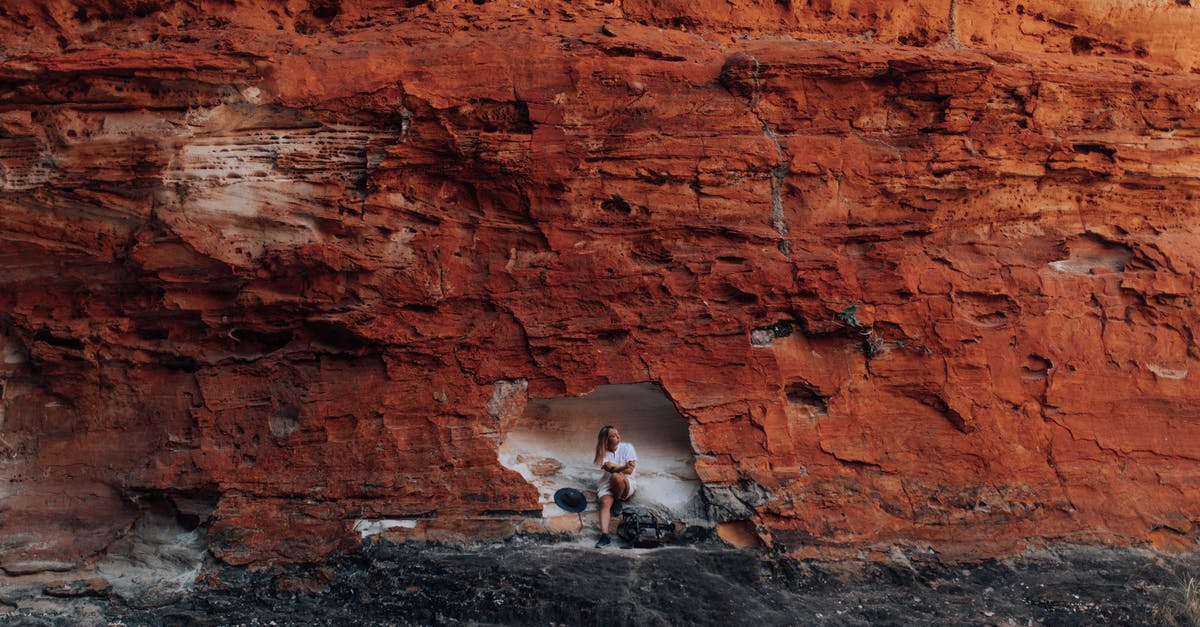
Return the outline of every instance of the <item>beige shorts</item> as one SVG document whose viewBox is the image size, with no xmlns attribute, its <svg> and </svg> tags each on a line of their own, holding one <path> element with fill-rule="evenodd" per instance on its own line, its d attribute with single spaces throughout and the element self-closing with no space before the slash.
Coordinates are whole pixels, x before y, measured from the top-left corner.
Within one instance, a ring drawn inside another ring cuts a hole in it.
<svg viewBox="0 0 1200 627">
<path fill-rule="evenodd" d="M 606 495 L 612 495 L 609 477 L 607 474 L 599 483 L 597 487 L 597 500 Z M 629 491 L 626 500 L 632 497 L 636 490 L 636 483 L 634 478 L 627 476 L 629 487 Z"/>
</svg>

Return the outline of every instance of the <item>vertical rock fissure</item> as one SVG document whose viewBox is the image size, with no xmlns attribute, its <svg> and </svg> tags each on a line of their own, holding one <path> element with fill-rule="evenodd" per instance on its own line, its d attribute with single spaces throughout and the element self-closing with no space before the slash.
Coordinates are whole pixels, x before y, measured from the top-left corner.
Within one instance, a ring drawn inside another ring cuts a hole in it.
<svg viewBox="0 0 1200 627">
<path fill-rule="evenodd" d="M 749 105 L 750 110 L 760 124 L 765 137 L 771 141 L 776 151 L 777 165 L 769 171 L 769 179 L 771 198 L 771 226 L 780 237 L 778 248 L 785 257 L 790 257 L 790 242 L 787 238 L 788 232 L 788 227 L 783 210 L 782 194 L 785 179 L 788 173 L 788 158 L 775 130 L 763 119 L 758 110 L 758 104 L 760 93 L 760 64 L 756 58 L 750 57 L 753 64 L 753 81 L 754 89 Z"/>
<path fill-rule="evenodd" d="M 957 28 L 957 10 L 958 0 L 950 0 L 948 19 L 948 30 L 946 38 L 942 42 L 943 47 L 947 47 L 957 49 L 962 47 L 960 43 Z"/>
<path fill-rule="evenodd" d="M 787 159 L 775 133 L 769 126 L 764 123 L 763 128 L 764 134 L 774 142 L 779 160 L 779 164 L 770 171 L 770 185 L 772 209 L 771 214 L 771 226 L 781 237 L 778 245 L 780 252 L 786 256 L 790 256 L 790 242 L 787 238 L 788 232 L 788 226 L 783 212 L 782 193 L 785 178 L 788 173 Z"/>
</svg>

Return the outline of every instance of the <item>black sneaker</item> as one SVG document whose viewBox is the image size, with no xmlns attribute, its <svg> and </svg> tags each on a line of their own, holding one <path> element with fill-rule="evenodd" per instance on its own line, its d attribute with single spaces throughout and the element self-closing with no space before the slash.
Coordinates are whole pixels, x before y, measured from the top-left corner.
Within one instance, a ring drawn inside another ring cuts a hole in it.
<svg viewBox="0 0 1200 627">
<path fill-rule="evenodd" d="M 595 544 L 595 548 L 600 548 L 609 545 L 611 542 L 611 537 L 607 534 L 601 534 Z"/>
<path fill-rule="evenodd" d="M 620 516 L 623 510 L 623 505 L 622 501 L 614 500 L 611 511 L 614 516 Z"/>
</svg>

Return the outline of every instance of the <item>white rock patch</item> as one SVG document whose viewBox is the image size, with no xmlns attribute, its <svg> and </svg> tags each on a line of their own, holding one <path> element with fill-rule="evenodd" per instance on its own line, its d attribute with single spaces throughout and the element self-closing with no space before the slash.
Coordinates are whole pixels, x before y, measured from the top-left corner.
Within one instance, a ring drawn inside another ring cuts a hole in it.
<svg viewBox="0 0 1200 627">
<path fill-rule="evenodd" d="M 417 526 L 417 520 L 378 519 L 378 520 L 359 519 L 354 525 L 353 530 L 359 533 L 362 539 L 369 537 L 378 535 L 390 529 L 396 528 L 413 529 Z"/>
<path fill-rule="evenodd" d="M 1171 369 L 1165 368 L 1153 363 L 1147 363 L 1145 367 L 1158 377 L 1168 379 L 1182 380 L 1188 375 L 1188 370 Z"/>
</svg>

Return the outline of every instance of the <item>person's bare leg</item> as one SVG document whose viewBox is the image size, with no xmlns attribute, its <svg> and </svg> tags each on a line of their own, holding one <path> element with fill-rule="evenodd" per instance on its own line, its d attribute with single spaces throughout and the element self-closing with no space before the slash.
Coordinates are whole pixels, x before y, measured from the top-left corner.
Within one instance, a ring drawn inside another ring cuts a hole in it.
<svg viewBox="0 0 1200 627">
<path fill-rule="evenodd" d="M 602 534 L 607 534 L 611 517 L 610 510 L 614 497 L 611 495 L 605 495 L 599 498 L 599 516 L 600 530 Z"/>
<path fill-rule="evenodd" d="M 629 495 L 629 484 L 627 476 L 623 474 L 613 474 L 610 484 L 612 492 L 617 500 L 623 501 L 627 499 Z"/>
</svg>

